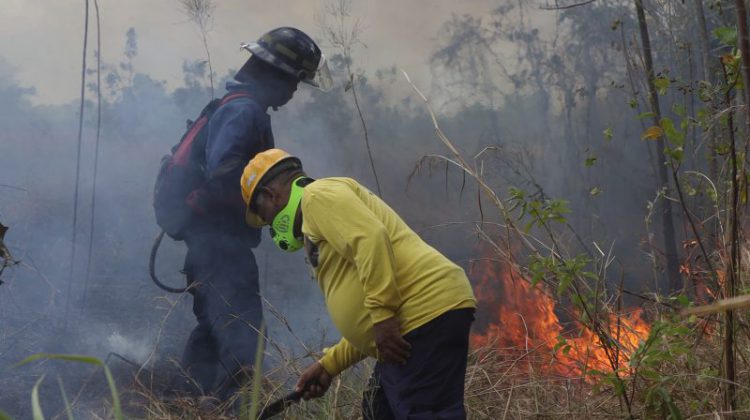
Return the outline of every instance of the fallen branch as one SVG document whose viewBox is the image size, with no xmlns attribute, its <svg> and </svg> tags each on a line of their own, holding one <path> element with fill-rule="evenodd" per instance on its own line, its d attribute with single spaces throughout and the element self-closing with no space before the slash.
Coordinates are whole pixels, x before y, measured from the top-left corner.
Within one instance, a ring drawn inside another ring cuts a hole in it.
<svg viewBox="0 0 750 420">
<path fill-rule="evenodd" d="M 679 315 L 686 316 L 694 315 L 699 316 L 703 316 L 717 313 L 727 311 L 746 308 L 750 308 L 750 295 L 744 295 L 740 296 L 719 300 L 711 304 L 688 308 L 681 311 Z"/>
</svg>

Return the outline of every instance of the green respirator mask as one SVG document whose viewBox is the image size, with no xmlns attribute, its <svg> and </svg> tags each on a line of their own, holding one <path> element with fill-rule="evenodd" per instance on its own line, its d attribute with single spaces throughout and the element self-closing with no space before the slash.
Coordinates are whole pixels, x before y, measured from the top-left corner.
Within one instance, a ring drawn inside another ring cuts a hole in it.
<svg viewBox="0 0 750 420">
<path fill-rule="evenodd" d="M 304 243 L 302 237 L 296 237 L 294 234 L 294 228 L 299 207 L 304 193 L 304 187 L 314 180 L 308 177 L 302 176 L 295 179 L 292 183 L 289 199 L 286 205 L 274 218 L 270 227 L 270 234 L 272 239 L 278 248 L 288 252 L 295 252 L 302 248 Z"/>
</svg>

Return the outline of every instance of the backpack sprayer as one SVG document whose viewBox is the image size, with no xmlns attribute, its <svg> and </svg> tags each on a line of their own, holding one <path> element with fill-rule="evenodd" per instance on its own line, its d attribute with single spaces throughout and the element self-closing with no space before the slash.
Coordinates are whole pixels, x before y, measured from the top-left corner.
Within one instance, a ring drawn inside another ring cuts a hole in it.
<svg viewBox="0 0 750 420">
<path fill-rule="evenodd" d="M 188 121 L 187 130 L 180 140 L 162 160 L 155 184 L 153 196 L 153 205 L 157 223 L 162 230 L 154 240 L 151 250 L 149 262 L 149 273 L 153 281 L 160 289 L 172 293 L 183 293 L 190 287 L 174 288 L 163 284 L 155 274 L 155 262 L 158 249 L 165 233 L 174 239 L 179 240 L 183 239 L 181 234 L 184 227 L 188 225 L 194 211 L 187 203 L 187 198 L 191 193 L 206 183 L 206 176 L 204 167 L 205 161 L 205 147 L 208 135 L 207 125 L 210 118 L 219 107 L 235 99 L 251 97 L 247 92 L 232 92 L 219 99 L 214 99 L 207 104 L 195 121 Z"/>
</svg>

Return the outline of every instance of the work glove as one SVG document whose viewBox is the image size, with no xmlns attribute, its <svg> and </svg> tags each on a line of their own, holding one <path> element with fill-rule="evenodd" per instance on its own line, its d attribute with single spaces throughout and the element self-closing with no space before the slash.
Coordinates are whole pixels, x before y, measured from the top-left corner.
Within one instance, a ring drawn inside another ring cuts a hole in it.
<svg viewBox="0 0 750 420">
<path fill-rule="evenodd" d="M 407 360 L 410 356 L 411 344 L 406 341 L 402 336 L 400 332 L 400 325 L 398 319 L 394 316 L 378 323 L 374 324 L 374 330 L 375 340 L 378 352 L 378 358 L 383 361 L 402 365 L 406 364 Z"/>
<path fill-rule="evenodd" d="M 299 378 L 295 388 L 295 392 L 302 392 L 304 400 L 308 400 L 312 398 L 318 398 L 324 395 L 327 390 L 330 386 L 332 381 L 332 377 L 319 362 L 316 362 L 309 366 L 308 366 Z"/>
</svg>

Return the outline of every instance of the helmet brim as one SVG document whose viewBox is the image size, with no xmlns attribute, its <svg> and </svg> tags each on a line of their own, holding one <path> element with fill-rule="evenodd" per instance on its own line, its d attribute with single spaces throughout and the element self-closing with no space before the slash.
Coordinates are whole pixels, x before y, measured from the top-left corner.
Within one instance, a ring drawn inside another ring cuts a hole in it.
<svg viewBox="0 0 750 420">
<path fill-rule="evenodd" d="M 298 78 L 297 72 L 290 66 L 277 58 L 258 43 L 242 43 L 241 48 L 249 52 L 254 56 L 275 67 L 287 74 Z M 311 77 L 300 79 L 301 82 L 314 87 L 323 92 L 329 92 L 333 86 L 333 81 L 330 70 L 325 55 L 321 54 L 321 58 L 318 64 L 318 67 L 314 75 Z"/>
<path fill-rule="evenodd" d="M 256 228 L 260 228 L 269 224 L 269 223 L 265 222 L 262 218 L 255 213 L 251 211 L 249 207 L 246 207 L 245 218 L 246 224 L 252 227 Z"/>
</svg>

